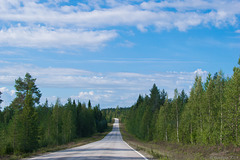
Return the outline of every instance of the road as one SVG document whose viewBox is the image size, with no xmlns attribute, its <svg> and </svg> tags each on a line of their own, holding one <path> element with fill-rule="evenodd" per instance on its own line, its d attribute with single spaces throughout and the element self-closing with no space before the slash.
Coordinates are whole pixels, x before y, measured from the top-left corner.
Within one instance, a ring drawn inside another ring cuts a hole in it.
<svg viewBox="0 0 240 160">
<path fill-rule="evenodd" d="M 51 160 L 55 159 L 64 160 L 73 160 L 77 159 L 82 160 L 142 160 L 147 159 L 142 155 L 138 152 L 131 148 L 127 143 L 123 141 L 119 128 L 119 121 L 116 117 L 115 122 L 113 125 L 113 130 L 106 136 L 101 140 L 96 142 L 90 143 L 89 144 L 77 147 L 48 154 L 32 158 L 30 159 L 39 159 L 37 160 L 46 159 Z"/>
</svg>

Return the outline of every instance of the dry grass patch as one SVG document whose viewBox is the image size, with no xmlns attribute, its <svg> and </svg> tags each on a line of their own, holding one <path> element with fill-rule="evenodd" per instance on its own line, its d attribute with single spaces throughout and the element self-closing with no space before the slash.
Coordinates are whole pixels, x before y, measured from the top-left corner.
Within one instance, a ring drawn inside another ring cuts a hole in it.
<svg viewBox="0 0 240 160">
<path fill-rule="evenodd" d="M 206 159 L 213 160 L 211 159 L 218 160 L 233 159 L 235 160 L 240 159 L 240 147 L 233 146 L 233 145 L 226 146 L 220 145 L 222 146 L 197 145 L 193 145 L 177 143 L 167 142 L 145 142 L 136 138 L 136 137 L 132 135 L 127 132 L 124 126 L 124 124 L 120 124 L 120 129 L 124 140 L 131 146 L 135 149 L 149 154 L 152 155 L 149 159 L 172 159 L 187 160 L 185 159 L 192 160 L 199 160 Z"/>
</svg>

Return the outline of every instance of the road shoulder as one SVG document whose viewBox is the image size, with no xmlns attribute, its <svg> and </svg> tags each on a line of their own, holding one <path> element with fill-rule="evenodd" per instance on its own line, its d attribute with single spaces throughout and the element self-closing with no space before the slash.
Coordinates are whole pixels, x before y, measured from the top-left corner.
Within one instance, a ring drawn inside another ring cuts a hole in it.
<svg viewBox="0 0 240 160">
<path fill-rule="evenodd" d="M 85 137 L 77 139 L 74 141 L 67 144 L 65 144 L 57 146 L 52 146 L 41 148 L 36 151 L 32 153 L 25 154 L 19 155 L 13 155 L 4 157 L 0 157 L 0 159 L 9 159 L 13 160 L 24 159 L 33 158 L 31 157 L 39 156 L 52 153 L 58 151 L 59 151 L 76 147 L 81 146 L 94 142 L 98 141 L 104 138 L 108 133 L 112 131 L 113 124 L 111 123 L 106 131 L 102 133 L 96 133 L 90 137 Z"/>
<path fill-rule="evenodd" d="M 240 159 L 240 147 L 235 146 L 231 146 L 215 145 L 216 146 L 196 145 L 186 144 L 166 142 L 145 142 L 136 138 L 125 130 L 124 124 L 120 124 L 120 130 L 123 138 L 125 142 L 126 142 L 132 147 L 136 150 L 140 152 L 149 159 L 162 159 L 166 160 L 171 159 L 181 159 L 179 160 L 192 159 Z"/>
<path fill-rule="evenodd" d="M 121 134 L 124 141 L 132 148 L 141 154 L 145 157 L 150 160 L 152 160 L 157 159 L 152 156 L 154 155 L 149 154 L 149 152 L 141 147 L 140 146 L 138 143 L 135 143 L 137 140 L 125 130 L 124 124 L 120 123 L 119 125 Z"/>
</svg>

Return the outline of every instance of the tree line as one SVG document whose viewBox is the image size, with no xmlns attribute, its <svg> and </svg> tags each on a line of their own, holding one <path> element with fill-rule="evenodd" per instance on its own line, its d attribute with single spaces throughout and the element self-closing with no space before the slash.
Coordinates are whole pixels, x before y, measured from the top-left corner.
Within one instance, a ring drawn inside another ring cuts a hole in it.
<svg viewBox="0 0 240 160">
<path fill-rule="evenodd" d="M 212 75 L 209 73 L 205 82 L 202 81 L 202 77 L 197 75 L 188 97 L 183 89 L 180 93 L 176 88 L 174 91 L 174 96 L 172 99 L 168 99 L 168 95 L 164 90 L 160 91 L 155 83 L 150 91 L 150 95 L 142 96 L 140 95 L 137 101 L 130 109 L 127 117 L 125 121 L 127 130 L 140 139 L 148 141 L 159 141 L 180 142 L 186 144 L 204 144 L 217 145 L 222 144 L 227 145 L 229 144 L 240 145 L 240 58 L 238 64 L 238 67 L 233 67 L 233 76 L 225 78 L 222 70 Z"/>
<path fill-rule="evenodd" d="M 17 154 L 31 152 L 41 147 L 54 146 L 70 142 L 77 138 L 89 136 L 96 132 L 103 132 L 107 127 L 107 122 L 105 117 L 102 113 L 99 105 L 92 107 L 90 100 L 87 105 L 84 103 L 77 102 L 74 100 L 68 99 L 67 104 L 61 104 L 59 97 L 54 104 L 48 104 L 48 100 L 43 104 L 39 104 L 41 96 L 41 92 L 35 83 L 37 81 L 27 72 L 23 80 L 21 77 L 15 80 L 16 97 L 7 108 L 6 106 L 2 112 L 0 109 L 0 155 L 9 154 Z M 0 95 L 0 102 L 2 102 L 1 97 L 1 92 Z"/>
<path fill-rule="evenodd" d="M 104 116 L 105 116 L 108 123 L 113 123 L 113 119 L 115 118 L 119 118 L 120 122 L 124 123 L 125 120 L 127 115 L 128 111 L 130 108 L 122 107 L 117 106 L 116 108 L 111 108 L 103 109 L 101 110 Z"/>
</svg>

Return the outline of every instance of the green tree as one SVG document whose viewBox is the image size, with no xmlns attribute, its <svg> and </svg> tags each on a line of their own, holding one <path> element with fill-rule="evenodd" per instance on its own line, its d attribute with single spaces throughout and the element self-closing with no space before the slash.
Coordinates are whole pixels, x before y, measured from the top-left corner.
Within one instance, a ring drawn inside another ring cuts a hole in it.
<svg viewBox="0 0 240 160">
<path fill-rule="evenodd" d="M 200 127 L 199 126 L 200 115 L 199 111 L 201 102 L 200 101 L 198 95 L 201 95 L 201 78 L 200 81 L 198 76 L 196 76 L 194 84 L 192 88 L 191 87 L 190 95 L 185 111 L 184 111 L 182 119 L 185 119 L 181 122 L 185 124 L 184 125 L 183 127 L 185 131 L 184 135 L 189 134 L 190 138 L 189 136 L 190 143 L 194 144 L 195 143 L 197 142 L 197 136 L 199 133 L 198 131 Z M 198 91 L 197 93 L 197 89 L 198 87 Z"/>
<path fill-rule="evenodd" d="M 50 141 L 51 135 L 50 137 L 51 129 L 51 123 L 52 107 L 49 107 L 48 100 L 46 99 L 45 103 L 43 105 L 39 105 L 36 109 L 36 111 L 38 115 L 38 124 L 39 128 L 38 133 L 39 147 L 45 147 L 49 145 L 47 144 L 50 144 L 51 139 Z"/>
<path fill-rule="evenodd" d="M 165 102 L 166 99 L 167 101 L 167 92 L 165 92 L 164 88 L 160 93 L 160 106 L 163 106 Z"/>
<path fill-rule="evenodd" d="M 13 101 L 11 105 L 13 106 L 14 110 L 14 117 L 12 121 L 13 124 L 13 128 L 11 129 L 13 137 L 13 144 L 14 152 L 30 152 L 34 150 L 38 147 L 38 140 L 37 142 L 38 135 L 37 130 L 38 132 L 37 119 L 37 115 L 34 107 L 37 102 L 38 104 L 41 96 L 41 93 L 35 83 L 36 79 L 33 79 L 31 75 L 27 72 L 23 80 L 20 76 L 17 80 L 15 80 L 16 97 Z"/>
<path fill-rule="evenodd" d="M 147 141 L 151 139 L 151 134 L 152 134 L 151 130 L 150 126 L 151 127 L 152 114 L 151 107 L 148 105 L 147 104 L 142 118 L 142 120 L 140 125 L 140 129 L 141 137 L 146 140 L 147 140 Z"/>
<path fill-rule="evenodd" d="M 196 76 L 195 81 L 191 89 L 189 99 L 183 90 L 180 94 L 175 88 L 173 99 L 165 99 L 164 92 L 159 92 L 156 85 L 154 84 L 151 90 L 150 97 L 146 96 L 144 97 L 140 96 L 135 104 L 130 108 L 126 122 L 127 130 L 141 139 L 150 141 L 153 132 L 153 139 L 156 141 L 168 141 L 198 144 L 232 144 L 239 145 L 240 143 L 239 133 L 240 129 L 240 59 L 239 57 L 238 67 L 234 67 L 232 77 L 225 79 L 222 71 L 216 72 L 213 77 L 209 72 L 205 84 L 202 83 L 202 77 Z"/>
<path fill-rule="evenodd" d="M 143 116 L 145 109 L 145 102 L 147 98 L 147 96 L 144 98 L 143 96 L 139 95 L 137 102 L 131 107 L 128 113 L 126 121 L 126 127 L 129 132 L 137 136 L 137 137 L 143 139 L 142 134 L 140 130 L 142 125 L 141 126 Z"/>
<path fill-rule="evenodd" d="M 118 118 L 119 118 L 120 113 L 120 109 L 119 106 L 117 106 L 115 112 L 115 117 Z"/>
<path fill-rule="evenodd" d="M 157 87 L 155 83 L 150 91 L 150 98 L 148 104 L 149 102 L 149 107 L 151 107 L 151 117 L 149 129 L 148 140 L 152 140 L 153 138 L 153 134 L 155 131 L 155 125 L 157 120 L 157 116 L 160 108 L 160 102 L 161 104 L 164 100 L 159 98 L 163 98 L 165 97 L 160 97 L 161 95 L 160 96 L 160 91 Z"/>
<path fill-rule="evenodd" d="M 197 75 L 194 88 L 194 92 L 193 99 L 194 97 L 193 106 L 193 112 L 196 117 L 195 118 L 196 136 L 197 143 L 202 143 L 203 139 L 203 134 L 204 130 L 203 126 L 204 122 L 204 104 L 203 106 L 204 98 L 204 93 L 202 81 L 202 77 L 200 76 L 198 77 Z"/>
<path fill-rule="evenodd" d="M 194 129 L 194 125 L 193 112 L 191 104 L 192 104 L 192 99 L 190 98 L 192 98 L 190 95 L 189 100 L 184 109 L 184 110 L 181 115 L 181 122 L 179 126 L 181 134 L 180 133 L 180 138 L 182 143 L 194 143 L 194 136 L 195 138 Z"/>
<path fill-rule="evenodd" d="M 25 103 L 24 101 L 27 95 L 30 94 L 31 94 L 31 97 L 33 105 L 35 105 L 37 103 L 38 105 L 41 97 L 41 93 L 39 89 L 38 88 L 35 83 L 36 79 L 32 78 L 32 76 L 28 73 L 26 73 L 24 79 L 23 79 L 20 77 L 17 79 L 15 81 L 16 97 L 14 101 L 16 101 L 22 107 L 23 107 Z"/>
<path fill-rule="evenodd" d="M 88 136 L 92 135 L 96 130 L 96 125 L 94 117 L 94 114 L 92 109 L 88 107 L 89 108 L 86 108 L 86 104 L 84 102 L 81 106 L 81 115 L 82 115 L 80 119 L 81 125 L 81 136 L 85 137 Z"/>
<path fill-rule="evenodd" d="M 214 115 L 214 82 L 212 78 L 210 77 L 209 77 L 206 82 L 205 85 L 206 92 L 205 97 L 205 103 L 206 109 L 205 114 L 206 112 L 205 117 L 206 123 L 204 125 L 205 130 L 204 135 L 205 135 L 203 141 L 206 144 L 211 144 L 215 143 L 213 139 L 214 139 L 214 129 L 215 117 L 213 117 Z"/>
<path fill-rule="evenodd" d="M 180 129 L 181 116 L 184 109 L 186 102 L 187 104 L 187 99 L 188 99 L 186 94 L 185 93 L 183 89 L 180 94 L 179 92 L 178 94 L 178 90 L 176 88 L 174 91 L 174 97 L 172 103 L 172 104 L 175 109 L 175 111 L 173 115 L 176 115 L 174 116 L 176 127 L 175 126 L 176 130 L 176 138 L 177 142 L 180 142 L 180 134 L 181 132 L 179 131 Z"/>
<path fill-rule="evenodd" d="M 96 128 L 98 132 L 103 132 L 107 127 L 107 123 L 106 119 L 103 115 L 100 109 L 100 105 L 98 105 L 94 107 L 93 110 L 96 124 Z"/>
<path fill-rule="evenodd" d="M 174 94 L 173 105 L 175 106 L 176 110 L 176 137 L 178 143 L 179 141 L 179 118 L 180 104 L 180 97 L 177 89 L 174 90 Z"/>
<path fill-rule="evenodd" d="M 37 117 L 38 119 L 37 114 L 34 107 L 34 102 L 32 98 L 32 94 L 31 93 L 27 93 L 27 94 L 24 101 L 25 101 L 25 104 L 22 113 L 20 117 L 21 125 L 21 129 L 19 130 L 20 136 L 19 135 L 20 146 L 19 150 L 22 152 L 31 152 L 37 148 L 38 146 L 38 134 Z"/>
<path fill-rule="evenodd" d="M 238 62 L 239 66 L 238 67 L 234 67 L 233 72 L 234 72 L 232 77 L 227 84 L 225 91 L 226 93 L 226 101 L 224 105 L 225 110 L 226 108 L 227 114 L 225 115 L 226 125 L 224 125 L 226 129 L 224 131 L 225 143 L 231 143 L 239 145 L 240 143 L 239 133 L 240 121 L 239 123 L 240 115 L 240 57 Z"/>
<path fill-rule="evenodd" d="M 73 130 L 74 126 L 72 118 L 73 115 L 71 110 L 69 110 L 65 109 L 63 113 L 64 120 L 62 121 L 63 125 L 62 123 L 63 140 L 63 144 L 64 143 L 70 142 L 73 138 L 73 132 L 74 134 Z"/>
<path fill-rule="evenodd" d="M 168 139 L 169 122 L 169 114 L 170 110 L 169 112 L 170 106 L 168 105 L 170 105 L 168 100 L 167 98 L 164 104 L 160 109 L 158 115 L 157 121 L 155 127 L 154 140 L 157 141 L 168 141 L 169 137 Z"/>
<path fill-rule="evenodd" d="M 215 112 L 214 110 L 215 116 L 214 114 L 215 120 L 215 125 L 214 129 L 217 134 L 218 140 L 216 140 L 216 143 L 218 143 L 222 144 L 223 138 L 224 119 L 224 111 L 225 113 L 223 106 L 225 100 L 224 95 L 224 89 L 225 81 L 224 76 L 222 71 L 219 71 L 219 72 L 215 74 L 215 78 L 214 80 L 215 84 L 214 95 L 215 100 L 214 103 L 215 107 L 214 105 Z"/>
<path fill-rule="evenodd" d="M 71 99 L 69 98 L 67 103 L 65 105 L 63 113 L 62 124 L 63 140 L 64 143 L 69 142 L 75 138 L 76 136 L 76 117 L 77 119 L 75 112 L 76 114 L 76 105 L 74 100 L 73 102 L 75 103 L 72 103 Z"/>
<path fill-rule="evenodd" d="M 150 96 L 149 103 L 151 107 L 152 112 L 156 111 L 154 110 L 159 110 L 160 108 L 160 94 L 159 90 L 156 85 L 155 83 L 150 91 Z"/>
<path fill-rule="evenodd" d="M 52 125 L 51 128 L 51 138 L 52 144 L 58 145 L 61 144 L 61 140 L 62 126 L 62 121 L 61 117 L 62 113 L 61 107 L 62 109 L 62 105 L 59 98 L 57 98 L 56 102 L 53 108 L 52 118 L 51 125 Z"/>
<path fill-rule="evenodd" d="M 77 107 L 77 112 L 76 127 L 76 133 L 77 137 L 82 137 L 83 135 L 82 131 L 83 129 L 83 121 L 84 123 L 83 119 L 83 115 L 81 114 L 83 114 L 82 105 L 78 100 Z"/>
<path fill-rule="evenodd" d="M 88 109 L 91 109 L 92 107 L 90 99 L 88 102 Z"/>
<path fill-rule="evenodd" d="M 2 92 L 0 90 L 0 105 L 3 101 L 1 98 Z M 0 107 L 0 109 L 1 109 L 1 108 Z"/>
</svg>

